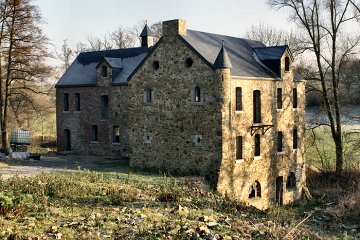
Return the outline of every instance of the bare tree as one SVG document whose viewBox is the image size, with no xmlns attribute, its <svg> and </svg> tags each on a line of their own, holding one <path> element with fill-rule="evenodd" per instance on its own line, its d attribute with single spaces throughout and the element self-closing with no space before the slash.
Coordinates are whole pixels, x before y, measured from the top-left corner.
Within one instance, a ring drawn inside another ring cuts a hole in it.
<svg viewBox="0 0 360 240">
<path fill-rule="evenodd" d="M 60 60 L 64 62 L 64 63 L 63 67 L 65 71 L 66 70 L 69 68 L 71 62 L 74 55 L 74 51 L 68 46 L 67 42 L 66 38 L 63 42 L 62 49 L 61 47 L 61 52 L 59 53 L 56 52 L 56 54 Z"/>
<path fill-rule="evenodd" d="M 43 34 L 41 29 L 42 19 L 37 7 L 31 4 L 31 0 L 0 0 L 2 21 L 2 27 L 0 51 L 1 52 L 0 63 L 1 72 L 0 77 L 0 87 L 1 99 L 0 106 L 1 142 L 3 148 L 7 148 L 8 144 L 7 139 L 7 131 L 9 119 L 9 106 L 11 106 L 11 101 L 15 98 L 26 97 L 28 93 L 39 93 L 43 91 L 35 83 L 42 80 L 50 72 L 51 68 L 44 63 L 46 58 L 51 57 L 47 48 L 48 40 Z"/>
<path fill-rule="evenodd" d="M 300 54 L 301 45 L 301 41 L 299 41 L 299 37 L 297 37 L 295 33 L 291 32 L 282 31 L 275 28 L 271 26 L 261 23 L 257 25 L 252 25 L 250 29 L 245 33 L 245 37 L 252 40 L 259 41 L 268 46 L 288 45 L 291 50 L 292 53 L 295 57 L 299 52 Z"/>
<path fill-rule="evenodd" d="M 360 39 L 359 34 L 351 38 L 345 37 L 344 28 L 347 22 L 353 21 L 356 24 L 354 20 L 359 19 L 359 13 L 358 5 L 355 1 L 347 0 L 342 1 L 336 0 L 268 0 L 268 3 L 275 8 L 285 8 L 290 11 L 292 20 L 303 30 L 304 44 L 305 50 L 310 52 L 315 60 L 318 80 L 321 86 L 322 99 L 328 120 L 326 124 L 330 127 L 333 140 L 335 144 L 336 152 L 336 172 L 340 175 L 343 169 L 343 162 L 344 156 L 341 121 L 340 108 L 339 89 L 340 73 L 344 63 L 355 50 L 359 43 Z"/>
<path fill-rule="evenodd" d="M 137 37 L 135 37 L 129 28 L 124 28 L 120 26 L 117 30 L 113 31 L 110 35 L 113 41 L 115 46 L 118 48 L 128 48 L 133 47 L 136 45 Z"/>
</svg>

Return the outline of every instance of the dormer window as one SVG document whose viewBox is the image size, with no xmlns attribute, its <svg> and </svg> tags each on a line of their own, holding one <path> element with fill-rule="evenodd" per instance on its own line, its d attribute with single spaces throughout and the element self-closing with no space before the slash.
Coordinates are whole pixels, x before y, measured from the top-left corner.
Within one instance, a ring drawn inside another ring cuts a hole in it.
<svg viewBox="0 0 360 240">
<path fill-rule="evenodd" d="M 102 66 L 102 73 L 101 71 L 102 75 L 100 76 L 104 77 L 107 77 L 107 66 Z"/>
<path fill-rule="evenodd" d="M 285 70 L 287 73 L 290 69 L 290 61 L 289 57 L 285 57 Z"/>
</svg>

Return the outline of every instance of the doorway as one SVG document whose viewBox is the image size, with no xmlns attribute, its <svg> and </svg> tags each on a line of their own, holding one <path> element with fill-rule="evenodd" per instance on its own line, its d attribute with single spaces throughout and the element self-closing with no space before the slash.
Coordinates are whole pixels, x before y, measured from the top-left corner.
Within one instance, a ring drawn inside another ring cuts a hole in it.
<svg viewBox="0 0 360 240">
<path fill-rule="evenodd" d="M 280 176 L 276 178 L 276 205 L 279 206 L 283 205 L 283 176 Z"/>
<path fill-rule="evenodd" d="M 64 143 L 65 151 L 71 151 L 71 140 L 70 131 L 69 129 L 65 129 L 64 132 Z"/>
</svg>

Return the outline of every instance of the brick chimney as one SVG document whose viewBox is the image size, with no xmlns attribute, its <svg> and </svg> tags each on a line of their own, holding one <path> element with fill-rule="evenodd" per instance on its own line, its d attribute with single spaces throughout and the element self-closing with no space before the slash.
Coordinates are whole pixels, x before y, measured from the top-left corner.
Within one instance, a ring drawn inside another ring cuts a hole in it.
<svg viewBox="0 0 360 240">
<path fill-rule="evenodd" d="M 186 21 L 181 19 L 177 19 L 173 20 L 163 21 L 163 35 L 165 38 L 169 37 L 173 37 L 177 35 L 178 34 L 182 35 L 186 35 Z"/>
</svg>

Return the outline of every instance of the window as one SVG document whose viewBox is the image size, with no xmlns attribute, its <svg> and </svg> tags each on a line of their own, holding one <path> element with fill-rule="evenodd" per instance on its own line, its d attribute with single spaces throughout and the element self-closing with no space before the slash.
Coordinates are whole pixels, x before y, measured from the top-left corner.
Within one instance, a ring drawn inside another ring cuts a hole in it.
<svg viewBox="0 0 360 240">
<path fill-rule="evenodd" d="M 194 89 L 194 101 L 197 102 L 201 102 L 201 91 L 199 86 L 196 86 Z"/>
<path fill-rule="evenodd" d="M 101 95 L 101 119 L 108 119 L 109 117 L 109 99 L 107 95 L 103 95 L 102 97 Z"/>
<path fill-rule="evenodd" d="M 160 66 L 158 61 L 154 61 L 152 65 L 153 69 L 158 70 Z"/>
<path fill-rule="evenodd" d="M 69 111 L 69 94 L 68 93 L 64 93 L 64 111 Z"/>
<path fill-rule="evenodd" d="M 102 66 L 102 77 L 107 77 L 107 66 Z"/>
<path fill-rule="evenodd" d="M 286 186 L 288 189 L 292 189 L 296 188 L 296 178 L 294 172 L 290 172 L 290 173 L 287 179 Z"/>
<path fill-rule="evenodd" d="M 244 110 L 242 108 L 242 88 L 240 87 L 236 87 L 236 111 L 240 111 Z"/>
<path fill-rule="evenodd" d="M 254 123 L 261 123 L 261 94 L 259 90 L 255 90 L 253 93 L 253 117 Z"/>
<path fill-rule="evenodd" d="M 238 136 L 237 138 L 236 145 L 236 159 L 243 159 L 243 154 L 242 156 L 243 152 L 242 154 L 243 147 L 242 140 L 242 136 Z"/>
<path fill-rule="evenodd" d="M 293 149 L 297 149 L 298 147 L 298 134 L 297 129 L 293 129 Z"/>
<path fill-rule="evenodd" d="M 92 125 L 92 134 L 91 141 L 96 142 L 98 141 L 98 129 L 97 125 Z"/>
<path fill-rule="evenodd" d="M 255 137 L 255 156 L 260 156 L 260 134 L 256 134 Z"/>
<path fill-rule="evenodd" d="M 283 150 L 283 133 L 282 131 L 278 131 L 277 138 L 277 152 L 282 152 Z"/>
<path fill-rule="evenodd" d="M 113 142 L 116 143 L 120 143 L 120 127 L 118 126 L 114 126 L 113 129 Z"/>
<path fill-rule="evenodd" d="M 277 109 L 282 109 L 282 88 L 277 88 Z"/>
<path fill-rule="evenodd" d="M 150 88 L 145 88 L 144 91 L 144 102 L 147 103 L 151 103 L 153 100 L 153 90 Z"/>
<path fill-rule="evenodd" d="M 285 57 L 285 71 L 289 71 L 290 69 L 290 61 L 289 57 Z"/>
<path fill-rule="evenodd" d="M 193 60 L 191 58 L 187 58 L 185 61 L 185 65 L 188 67 L 191 67 L 193 64 Z"/>
<path fill-rule="evenodd" d="M 257 181 L 255 181 L 253 185 L 251 187 L 249 193 L 249 198 L 260 198 L 261 196 L 261 186 L 259 182 Z"/>
<path fill-rule="evenodd" d="M 297 90 L 297 89 L 298 88 L 294 88 L 293 91 L 293 108 L 297 108 L 298 106 Z"/>
<path fill-rule="evenodd" d="M 75 111 L 80 111 L 80 93 L 75 93 Z"/>
</svg>

